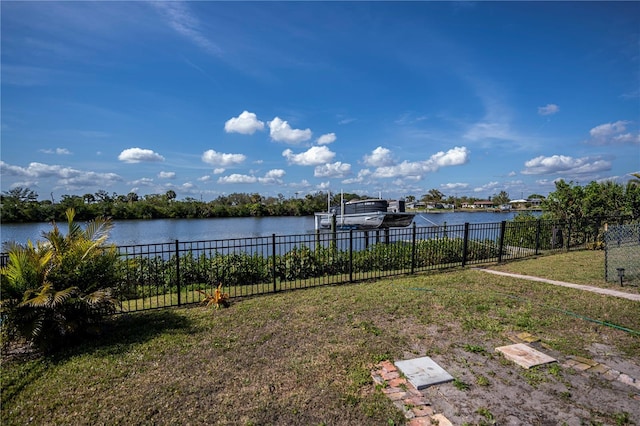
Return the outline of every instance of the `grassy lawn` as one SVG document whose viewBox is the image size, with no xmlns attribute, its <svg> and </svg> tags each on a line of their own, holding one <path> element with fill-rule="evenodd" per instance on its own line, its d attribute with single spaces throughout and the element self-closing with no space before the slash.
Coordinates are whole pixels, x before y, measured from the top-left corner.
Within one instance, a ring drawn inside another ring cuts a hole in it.
<svg viewBox="0 0 640 426">
<path fill-rule="evenodd" d="M 608 288 L 635 293 L 639 293 L 638 280 L 633 281 L 622 287 L 615 281 L 606 282 L 604 276 L 605 252 L 601 250 L 583 250 L 564 253 L 559 257 L 555 255 L 542 256 L 535 259 L 511 262 L 490 267 L 496 270 L 540 277 L 579 284 Z"/>
<path fill-rule="evenodd" d="M 229 309 L 194 307 L 153 311 L 115 316 L 101 337 L 48 358 L 39 356 L 3 357 L 1 424 L 234 424 L 375 425 L 404 424 L 404 416 L 372 382 L 369 374 L 374 364 L 384 359 L 398 360 L 427 355 L 463 368 L 464 361 L 448 354 L 460 353 L 461 348 L 487 348 L 511 343 L 504 337 L 507 331 L 526 331 L 540 337 L 556 354 L 589 356 L 592 345 L 604 343 L 623 358 L 638 361 L 640 336 L 582 318 L 604 321 L 640 332 L 640 309 L 637 302 L 470 270 L 394 278 L 356 284 L 305 289 L 234 301 Z M 591 258 L 602 252 L 574 252 L 511 263 L 499 269 L 585 284 L 602 284 L 601 266 Z M 613 422 L 620 413 L 599 405 L 598 418 Z M 482 382 L 495 381 L 491 391 L 498 391 L 498 381 L 487 374 Z M 568 388 L 571 378 L 568 372 L 562 380 Z M 514 378 L 523 373 L 512 368 Z"/>
</svg>

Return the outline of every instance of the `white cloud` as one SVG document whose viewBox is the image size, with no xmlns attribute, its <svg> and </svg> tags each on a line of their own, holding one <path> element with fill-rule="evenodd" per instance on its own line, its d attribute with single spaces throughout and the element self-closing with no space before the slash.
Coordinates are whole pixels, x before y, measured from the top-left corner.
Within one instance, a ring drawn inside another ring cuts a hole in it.
<svg viewBox="0 0 640 426">
<path fill-rule="evenodd" d="M 287 121 L 282 121 L 279 117 L 275 117 L 272 121 L 268 122 L 270 130 L 270 135 L 273 141 L 282 142 L 290 144 L 297 144 L 309 140 L 313 134 L 310 129 L 301 130 L 299 129 L 292 129 Z"/>
<path fill-rule="evenodd" d="M 264 123 L 258 120 L 256 114 L 244 110 L 238 117 L 234 117 L 228 120 L 225 124 L 224 128 L 227 133 L 235 133 L 246 134 L 250 135 L 254 133 L 259 130 L 260 131 L 264 130 Z"/>
<path fill-rule="evenodd" d="M 75 188 L 81 185 L 85 185 L 94 186 L 98 185 L 109 186 L 114 183 L 124 181 L 121 177 L 114 173 L 98 173 L 91 171 L 84 171 L 58 165 L 50 165 L 34 162 L 30 163 L 29 166 L 25 168 L 8 164 L 0 160 L 0 174 L 4 174 L 12 176 L 25 177 L 32 181 L 36 179 L 52 178 L 57 179 L 57 184 Z"/>
<path fill-rule="evenodd" d="M 640 133 L 633 134 L 633 133 L 627 131 L 627 126 L 631 123 L 628 121 L 620 120 L 612 123 L 606 123 L 595 127 L 590 130 L 591 142 L 598 145 L 619 144 L 640 144 Z"/>
<path fill-rule="evenodd" d="M 68 149 L 64 148 L 56 148 L 55 150 L 51 149 L 42 149 L 38 151 L 47 154 L 66 155 L 70 155 L 71 153 Z"/>
<path fill-rule="evenodd" d="M 441 151 L 433 155 L 427 160 L 414 162 L 404 161 L 399 164 L 391 166 L 379 167 L 374 172 L 375 177 L 384 178 L 389 178 L 401 176 L 419 178 L 425 173 L 438 171 L 437 170 L 442 167 L 465 164 L 468 160 L 469 152 L 466 147 L 454 147 L 445 153 Z"/>
<path fill-rule="evenodd" d="M 175 179 L 176 175 L 176 173 L 174 172 L 166 172 L 162 171 L 158 174 L 158 178 L 165 179 Z"/>
<path fill-rule="evenodd" d="M 259 182 L 265 184 L 281 184 L 283 183 L 282 179 L 286 173 L 283 169 L 272 169 L 266 173 L 264 177 L 258 179 Z"/>
<path fill-rule="evenodd" d="M 225 172 L 227 170 L 224 168 L 214 168 L 213 171 L 214 174 L 221 174 Z"/>
<path fill-rule="evenodd" d="M 247 184 L 256 183 L 258 179 L 254 176 L 239 174 L 232 174 L 227 176 L 222 176 L 218 178 L 217 182 L 221 184 L 234 184 L 238 183 Z"/>
<path fill-rule="evenodd" d="M 223 166 L 225 167 L 241 163 L 245 161 L 246 157 L 244 154 L 219 153 L 211 149 L 204 152 L 201 157 L 203 162 L 216 166 Z"/>
<path fill-rule="evenodd" d="M 379 146 L 372 151 L 370 155 L 364 155 L 364 163 L 369 166 L 374 167 L 379 167 L 390 166 L 395 163 L 394 159 L 392 158 L 392 154 L 390 150 Z"/>
<path fill-rule="evenodd" d="M 197 179 L 197 180 L 202 182 L 206 182 L 211 180 L 211 176 L 209 175 L 205 175 L 198 178 Z"/>
<path fill-rule="evenodd" d="M 351 170 L 351 165 L 347 163 L 337 162 L 333 163 L 329 163 L 322 165 L 316 166 L 314 172 L 314 177 L 321 177 L 342 178 L 350 174 Z"/>
<path fill-rule="evenodd" d="M 221 184 L 251 184 L 255 183 L 270 184 L 283 184 L 282 178 L 286 173 L 283 169 L 274 169 L 267 172 L 264 177 L 257 177 L 252 175 L 240 174 L 232 174 L 227 176 L 223 176 L 218 178 L 217 182 Z"/>
<path fill-rule="evenodd" d="M 142 178 L 137 180 L 135 180 L 127 183 L 131 184 L 129 185 L 144 186 L 152 186 L 155 184 L 154 183 L 153 179 L 147 178 Z"/>
<path fill-rule="evenodd" d="M 508 176 L 511 177 L 515 176 L 518 174 L 514 171 L 512 171 L 508 173 Z"/>
<path fill-rule="evenodd" d="M 549 157 L 540 156 L 532 159 L 525 162 L 525 169 L 521 173 L 528 175 L 548 174 L 565 173 L 570 175 L 592 173 L 607 171 L 611 169 L 611 162 L 597 158 L 587 157 L 575 158 L 568 156 L 558 155 L 554 155 Z"/>
<path fill-rule="evenodd" d="M 449 190 L 454 190 L 465 189 L 469 187 L 469 183 L 448 183 L 440 185 L 442 189 Z"/>
<path fill-rule="evenodd" d="M 119 160 L 128 163 L 153 162 L 160 162 L 164 161 L 164 157 L 158 154 L 151 150 L 147 149 L 142 149 L 136 147 L 123 150 L 118 157 Z"/>
<path fill-rule="evenodd" d="M 335 133 L 330 133 L 322 135 L 316 141 L 319 145 L 323 145 L 330 144 L 336 141 L 337 137 L 336 137 Z"/>
<path fill-rule="evenodd" d="M 477 187 L 472 190 L 475 192 L 490 192 L 494 190 L 499 187 L 499 183 L 496 181 L 492 181 L 480 187 Z"/>
<path fill-rule="evenodd" d="M 364 182 L 366 178 L 372 174 L 372 172 L 368 169 L 363 169 L 358 172 L 358 173 L 357 177 L 349 179 L 346 179 L 342 181 L 343 184 L 347 184 L 360 183 Z"/>
<path fill-rule="evenodd" d="M 335 156 L 335 153 L 331 151 L 325 146 L 313 146 L 308 150 L 299 154 L 294 154 L 291 149 L 284 150 L 281 156 L 285 157 L 290 164 L 306 166 L 315 166 L 331 162 Z"/>
<path fill-rule="evenodd" d="M 538 114 L 541 115 L 552 115 L 557 113 L 560 109 L 558 105 L 554 104 L 547 104 L 546 106 L 542 107 L 538 107 Z"/>
</svg>

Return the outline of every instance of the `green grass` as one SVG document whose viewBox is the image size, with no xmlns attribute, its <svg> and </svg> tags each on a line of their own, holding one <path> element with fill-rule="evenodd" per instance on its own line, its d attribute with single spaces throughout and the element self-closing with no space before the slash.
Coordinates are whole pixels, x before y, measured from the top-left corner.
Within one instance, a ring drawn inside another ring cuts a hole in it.
<svg viewBox="0 0 640 426">
<path fill-rule="evenodd" d="M 450 347 L 464 348 L 466 354 L 486 357 L 484 350 L 504 341 L 504 331 L 530 331 L 560 353 L 588 356 L 587 347 L 603 340 L 620 352 L 635 357 L 640 351 L 640 337 L 592 322 L 588 322 L 566 311 L 640 331 L 640 313 L 637 302 L 468 270 L 450 272 L 400 277 L 351 285 L 327 286 L 233 301 L 229 309 L 188 308 L 159 310 L 115 316 L 101 337 L 49 357 L 2 358 L 1 424 L 241 424 L 403 424 L 405 419 L 388 398 L 374 386 L 369 374 L 374 364 L 384 359 L 403 359 L 412 348 L 422 344 L 432 353 L 446 354 Z M 565 267 L 571 253 L 514 263 L 514 272 L 534 271 L 536 261 L 550 264 L 542 269 L 553 275 L 552 263 Z M 482 378 L 469 385 L 469 378 L 459 379 L 468 386 L 497 388 L 499 382 Z M 566 279 L 563 271 L 549 278 Z"/>
<path fill-rule="evenodd" d="M 492 266 L 491 269 L 534 276 L 568 282 L 613 289 L 636 293 L 640 291 L 638 287 L 620 287 L 619 283 L 605 281 L 605 252 L 601 250 L 582 250 L 580 251 L 573 251 L 556 255 L 541 256 L 536 258 L 513 262 Z M 557 261 L 562 258 L 562 262 Z"/>
</svg>

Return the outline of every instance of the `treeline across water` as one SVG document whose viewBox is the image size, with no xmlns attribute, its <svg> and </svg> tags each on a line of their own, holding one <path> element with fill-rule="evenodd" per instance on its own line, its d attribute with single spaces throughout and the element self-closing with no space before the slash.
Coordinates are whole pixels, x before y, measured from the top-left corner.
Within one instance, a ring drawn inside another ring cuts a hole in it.
<svg viewBox="0 0 640 426">
<path fill-rule="evenodd" d="M 132 193 L 125 195 L 109 194 L 104 191 L 82 196 L 64 194 L 60 200 L 38 200 L 38 194 L 27 188 L 17 188 L 2 194 L 0 212 L 3 222 L 48 222 L 54 220 L 64 220 L 66 209 L 73 208 L 76 212 L 76 219 L 84 221 L 98 217 L 109 217 L 115 220 L 142 219 L 238 217 L 285 216 L 303 216 L 327 209 L 327 193 L 319 192 L 314 195 L 308 194 L 304 197 L 287 199 L 281 195 L 277 197 L 264 197 L 258 194 L 236 193 L 219 197 L 212 201 L 207 202 L 191 198 L 177 201 L 175 191 L 168 191 L 164 194 L 154 194 L 142 196 Z"/>
</svg>

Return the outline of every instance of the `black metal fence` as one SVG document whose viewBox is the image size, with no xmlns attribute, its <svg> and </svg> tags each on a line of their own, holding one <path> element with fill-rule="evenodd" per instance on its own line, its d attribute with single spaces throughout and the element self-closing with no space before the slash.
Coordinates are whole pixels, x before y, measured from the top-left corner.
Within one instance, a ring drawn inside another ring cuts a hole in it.
<svg viewBox="0 0 640 426">
<path fill-rule="evenodd" d="M 122 303 L 122 311 L 135 311 L 197 303 L 219 287 L 232 298 L 326 285 L 346 283 L 476 264 L 502 262 L 551 252 L 587 248 L 600 248 L 604 221 L 600 219 L 581 222 L 580 226 L 570 223 L 532 219 L 517 221 L 419 227 L 414 224 L 410 227 L 377 230 L 319 231 L 314 234 L 285 235 L 232 239 L 119 246 L 118 281 L 114 285 Z M 8 254 L 1 253 L 0 266 L 8 264 Z"/>
<path fill-rule="evenodd" d="M 326 285 L 346 283 L 475 264 L 502 262 L 550 252 L 595 246 L 599 227 L 586 225 L 577 230 L 570 224 L 553 221 L 532 220 L 508 222 L 439 226 L 399 228 L 376 230 L 356 230 L 307 234 L 230 239 L 122 246 L 118 247 L 121 259 L 119 291 L 123 311 L 135 311 L 197 303 L 221 284 L 223 292 L 234 298 Z"/>
</svg>

